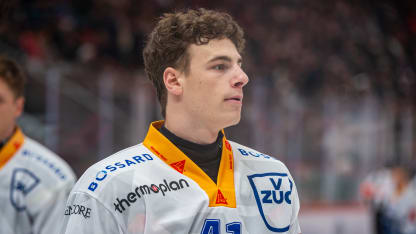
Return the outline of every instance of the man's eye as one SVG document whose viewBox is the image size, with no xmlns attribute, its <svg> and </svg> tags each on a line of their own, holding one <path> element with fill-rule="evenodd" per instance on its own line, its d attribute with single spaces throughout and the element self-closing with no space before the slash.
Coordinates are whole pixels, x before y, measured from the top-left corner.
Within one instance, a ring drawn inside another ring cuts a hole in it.
<svg viewBox="0 0 416 234">
<path fill-rule="evenodd" d="M 222 70 L 226 69 L 226 66 L 223 64 L 220 64 L 216 65 L 212 68 L 215 70 Z"/>
</svg>

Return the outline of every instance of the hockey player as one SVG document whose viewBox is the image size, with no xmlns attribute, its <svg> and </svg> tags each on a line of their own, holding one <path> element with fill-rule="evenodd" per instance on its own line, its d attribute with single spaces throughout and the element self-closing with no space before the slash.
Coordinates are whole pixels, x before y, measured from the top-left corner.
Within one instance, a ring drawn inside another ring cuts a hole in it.
<svg viewBox="0 0 416 234">
<path fill-rule="evenodd" d="M 146 74 L 155 85 L 165 121 L 152 122 L 143 142 L 119 152 L 97 163 L 88 169 L 76 184 L 68 199 L 67 210 L 72 210 L 82 206 L 83 214 L 71 214 L 67 211 L 62 233 L 69 234 L 94 233 L 110 234 L 119 233 L 139 234 L 196 233 L 200 234 L 239 233 L 301 233 L 298 221 L 299 201 L 295 183 L 286 166 L 275 158 L 228 140 L 222 129 L 239 123 L 243 97 L 243 88 L 249 80 L 242 68 L 242 53 L 244 46 L 243 31 L 228 14 L 204 9 L 198 9 L 164 15 L 150 35 L 143 54 Z"/>
<path fill-rule="evenodd" d="M 75 182 L 74 174 L 68 165 L 55 154 L 43 146 L 23 134 L 20 128 L 16 124 L 16 119 L 22 114 L 24 103 L 23 90 L 25 79 L 24 74 L 15 62 L 5 57 L 0 57 L 0 233 L 5 234 L 45 234 L 58 233 L 63 219 L 62 215 L 67 197 Z"/>
<path fill-rule="evenodd" d="M 416 233 L 416 180 L 414 176 L 414 169 L 411 162 L 396 159 L 390 161 L 387 168 L 371 173 L 364 181 L 361 186 L 361 190 L 363 197 L 370 205 L 371 211 L 373 212 L 375 224 L 375 233 L 380 234 L 412 234 Z"/>
<path fill-rule="evenodd" d="M 414 171 L 412 167 L 412 163 L 407 161 L 400 161 L 392 167 L 391 173 L 394 186 L 389 192 L 387 198 L 384 202 L 383 213 L 383 224 L 384 230 L 380 233 L 395 234 L 412 234 L 416 233 L 416 187 L 414 181 Z"/>
</svg>

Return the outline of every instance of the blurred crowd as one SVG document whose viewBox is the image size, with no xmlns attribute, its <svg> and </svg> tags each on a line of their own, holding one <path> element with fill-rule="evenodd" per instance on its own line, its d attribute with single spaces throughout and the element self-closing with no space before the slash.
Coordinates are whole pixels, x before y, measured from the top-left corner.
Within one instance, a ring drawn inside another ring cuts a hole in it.
<svg viewBox="0 0 416 234">
<path fill-rule="evenodd" d="M 222 9 L 230 13 L 245 30 L 247 42 L 243 65 L 251 80 L 246 89 L 242 123 L 227 130 L 231 138 L 278 158 L 286 163 L 296 178 L 302 202 L 355 202 L 359 200 L 359 184 L 370 171 L 380 170 L 391 158 L 416 162 L 416 19 L 416 5 L 414 1 L 286 0 L 277 1 L 199 0 L 187 1 L 159 0 L 151 1 L 111 0 L 12 0 L 1 4 L 0 51 L 24 63 L 30 78 L 27 93 L 28 103 L 26 113 L 35 119 L 25 118 L 27 128 L 40 138 L 48 138 L 48 134 L 30 123 L 46 123 L 46 129 L 54 134 L 49 146 L 68 161 L 79 175 L 98 158 L 140 141 L 150 121 L 160 117 L 156 99 L 144 74 L 141 54 L 146 36 L 160 15 L 173 9 L 196 7 Z M 60 83 L 54 83 L 57 76 Z M 60 102 L 55 106 L 53 100 Z"/>
</svg>

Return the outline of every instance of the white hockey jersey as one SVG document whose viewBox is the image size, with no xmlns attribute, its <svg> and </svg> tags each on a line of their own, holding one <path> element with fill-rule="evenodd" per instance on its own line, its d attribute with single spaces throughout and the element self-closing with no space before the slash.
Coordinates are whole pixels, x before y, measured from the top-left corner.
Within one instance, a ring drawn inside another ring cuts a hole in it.
<svg viewBox="0 0 416 234">
<path fill-rule="evenodd" d="M 414 179 L 400 196 L 394 194 L 395 190 L 391 190 L 389 200 L 385 201 L 385 211 L 386 221 L 389 222 L 389 226 L 395 227 L 393 232 L 403 234 L 416 234 L 416 180 Z"/>
<path fill-rule="evenodd" d="M 162 126 L 163 121 L 151 123 L 147 136 L 143 143 L 123 150 L 97 163 L 88 169 L 76 184 L 68 199 L 62 234 L 85 234 L 89 233 L 112 234 L 118 233 L 129 234 L 173 234 L 196 233 L 201 234 L 236 233 L 300 233 L 300 228 L 298 223 L 299 201 L 295 184 L 288 170 L 283 163 L 271 157 L 223 138 L 223 148 L 217 184 L 191 160 L 157 130 Z"/>
<path fill-rule="evenodd" d="M 0 234 L 46 234 L 59 233 L 62 223 L 62 214 L 69 193 L 75 183 L 75 175 L 67 164 L 55 154 L 30 138 L 25 136 L 18 128 L 15 133 L 4 147 L 0 150 Z"/>
</svg>

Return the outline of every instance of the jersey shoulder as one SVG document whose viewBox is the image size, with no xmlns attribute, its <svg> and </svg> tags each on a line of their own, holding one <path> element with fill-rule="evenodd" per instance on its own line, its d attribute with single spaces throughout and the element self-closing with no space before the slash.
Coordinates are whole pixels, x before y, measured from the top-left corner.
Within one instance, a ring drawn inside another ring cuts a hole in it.
<svg viewBox="0 0 416 234">
<path fill-rule="evenodd" d="M 50 184 L 53 184 L 58 187 L 62 184 L 74 184 L 76 180 L 75 174 L 69 165 L 61 158 L 56 154 L 41 144 L 34 140 L 26 136 L 21 149 L 17 153 L 20 159 L 18 160 L 23 169 L 27 169 L 33 171 L 37 171 L 39 176 L 43 177 L 43 179 L 50 181 L 55 181 Z"/>
<path fill-rule="evenodd" d="M 232 141 L 228 141 L 232 147 L 233 152 L 235 160 L 240 161 L 248 165 L 253 164 L 253 165 L 257 163 L 259 164 L 270 163 L 275 166 L 277 166 L 286 171 L 288 171 L 288 170 L 284 163 L 274 157 L 271 156 L 263 153 L 251 148 Z"/>
<path fill-rule="evenodd" d="M 276 158 L 258 151 L 249 147 L 248 147 L 232 141 L 229 141 L 230 145 L 232 146 L 233 152 L 234 154 L 243 159 L 248 160 L 257 160 L 276 161 L 280 161 L 276 159 Z"/>
<path fill-rule="evenodd" d="M 157 157 L 151 153 L 142 143 L 125 149 L 113 154 L 89 167 L 77 182 L 72 192 L 81 192 L 89 194 L 95 197 L 103 191 L 105 193 L 107 189 L 113 189 L 112 186 L 119 186 L 133 183 L 134 175 L 137 170 L 143 171 L 143 168 L 148 168 L 149 165 L 155 163 Z"/>
</svg>

